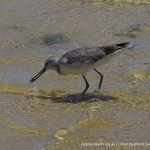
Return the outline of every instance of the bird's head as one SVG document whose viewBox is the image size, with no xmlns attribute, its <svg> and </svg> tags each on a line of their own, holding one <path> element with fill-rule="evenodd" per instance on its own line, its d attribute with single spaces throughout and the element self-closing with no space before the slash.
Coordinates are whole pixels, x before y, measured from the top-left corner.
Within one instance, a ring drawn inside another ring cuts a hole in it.
<svg viewBox="0 0 150 150">
<path fill-rule="evenodd" d="M 44 66 L 42 70 L 30 80 L 30 82 L 34 82 L 36 80 L 43 74 L 48 70 L 56 70 L 58 63 L 59 59 L 58 61 L 58 58 L 52 56 L 52 57 L 49 58 L 45 60 Z"/>
<path fill-rule="evenodd" d="M 52 56 L 52 57 L 49 58 L 45 60 L 44 66 L 46 69 L 47 70 L 53 70 L 57 67 L 59 59 L 58 61 L 58 58 Z"/>
</svg>

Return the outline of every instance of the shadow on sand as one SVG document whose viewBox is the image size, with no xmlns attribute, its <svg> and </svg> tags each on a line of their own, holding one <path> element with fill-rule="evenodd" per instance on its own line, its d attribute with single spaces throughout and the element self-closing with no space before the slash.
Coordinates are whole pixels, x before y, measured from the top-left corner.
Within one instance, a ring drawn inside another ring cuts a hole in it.
<svg viewBox="0 0 150 150">
<path fill-rule="evenodd" d="M 76 103 L 85 102 L 89 103 L 97 101 L 105 101 L 116 100 L 117 98 L 112 96 L 106 95 L 101 95 L 91 94 L 87 94 L 83 96 L 80 94 L 70 94 L 72 95 L 68 95 L 61 97 L 54 96 L 50 98 L 43 96 L 38 96 L 38 98 L 45 99 L 50 99 L 52 102 L 57 103 Z"/>
</svg>

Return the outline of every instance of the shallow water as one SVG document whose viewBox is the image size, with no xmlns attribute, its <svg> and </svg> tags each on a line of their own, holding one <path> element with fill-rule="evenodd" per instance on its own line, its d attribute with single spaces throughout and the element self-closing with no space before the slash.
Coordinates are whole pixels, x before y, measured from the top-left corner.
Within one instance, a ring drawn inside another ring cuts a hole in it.
<svg viewBox="0 0 150 150">
<path fill-rule="evenodd" d="M 149 0 L 131 0 L 117 1 L 108 0 L 107 2 L 95 0 L 65 0 L 49 1 L 29 0 L 25 1 L 15 0 L 10 2 L 2 0 L 0 3 L 0 90 L 0 147 L 7 150 L 13 147 L 13 150 L 27 149 L 32 150 L 63 149 L 67 149 L 72 145 L 72 149 L 83 148 L 80 143 L 85 142 L 149 142 L 149 123 L 150 71 L 150 63 L 149 59 L 150 55 L 150 9 Z M 98 75 L 90 71 L 87 75 L 90 85 L 89 93 L 83 98 L 79 96 L 84 87 L 84 82 L 80 76 L 61 76 L 52 71 L 45 73 L 38 81 L 33 84 L 28 82 L 43 66 L 44 60 L 51 55 L 55 55 L 59 57 L 66 52 L 72 49 L 84 46 L 95 46 L 119 43 L 119 42 L 130 41 L 134 46 L 132 51 L 130 52 L 125 49 L 120 55 L 112 59 L 106 64 L 98 68 L 104 75 L 104 82 L 101 90 L 96 90 L 99 78 Z M 128 147 L 117 147 L 120 149 Z M 94 147 L 98 149 L 101 147 Z"/>
</svg>

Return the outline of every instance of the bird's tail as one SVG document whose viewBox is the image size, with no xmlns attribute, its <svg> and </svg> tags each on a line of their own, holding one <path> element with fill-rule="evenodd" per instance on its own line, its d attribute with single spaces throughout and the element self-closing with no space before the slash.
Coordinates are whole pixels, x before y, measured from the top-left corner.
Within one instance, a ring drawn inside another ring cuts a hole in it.
<svg viewBox="0 0 150 150">
<path fill-rule="evenodd" d="M 130 53 L 133 49 L 135 45 L 131 44 L 129 43 L 131 42 L 126 42 L 118 44 L 115 45 L 116 49 L 116 50 L 124 48 L 128 49 L 128 50 Z"/>
<path fill-rule="evenodd" d="M 114 52 L 119 50 L 123 48 L 128 48 L 129 46 L 129 42 L 123 42 L 125 43 L 121 43 L 108 46 L 105 46 L 104 49 L 105 54 L 107 55 Z"/>
<path fill-rule="evenodd" d="M 129 42 L 126 42 L 122 43 L 116 44 L 116 47 L 118 47 L 118 49 L 124 48 L 129 46 Z"/>
</svg>

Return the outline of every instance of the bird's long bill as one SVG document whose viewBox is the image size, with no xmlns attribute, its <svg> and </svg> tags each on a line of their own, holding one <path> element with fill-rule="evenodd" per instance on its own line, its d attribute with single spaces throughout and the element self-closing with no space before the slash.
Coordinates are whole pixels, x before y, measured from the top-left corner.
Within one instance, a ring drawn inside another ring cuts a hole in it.
<svg viewBox="0 0 150 150">
<path fill-rule="evenodd" d="M 39 78 L 46 70 L 45 66 L 39 73 L 30 80 L 30 82 L 33 82 Z"/>
</svg>

